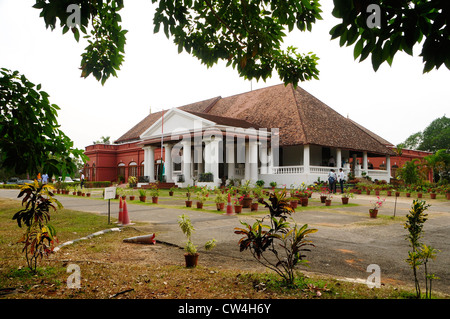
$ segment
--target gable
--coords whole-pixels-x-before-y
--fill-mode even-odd
[[[161,134],[167,135],[165,134],[178,133],[192,131],[200,128],[204,128],[214,126],[216,123],[212,121],[202,118],[191,113],[186,112],[176,108],[175,108],[168,111],[140,135],[140,139],[147,139],[161,136]]]

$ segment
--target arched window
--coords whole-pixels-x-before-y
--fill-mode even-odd
[[[118,166],[117,182],[118,181],[120,183],[125,181],[125,164],[123,163],[119,163]]]
[[[137,177],[138,175],[138,167],[136,162],[131,162],[129,163],[128,172],[128,177],[132,176]]]

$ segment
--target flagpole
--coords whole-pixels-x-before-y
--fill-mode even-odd
[[[161,158],[160,175],[160,182],[162,182],[163,170],[164,165],[163,162],[163,134],[164,116],[164,109],[162,109],[162,113],[161,134]]]

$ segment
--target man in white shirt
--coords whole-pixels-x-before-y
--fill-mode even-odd
[[[344,186],[345,176],[342,168],[340,168],[339,171],[338,178],[340,185],[341,191],[341,195],[344,191]]]

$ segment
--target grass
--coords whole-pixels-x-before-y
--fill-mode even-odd
[[[149,299],[204,299],[279,299],[382,299],[413,298],[414,291],[403,287],[383,286],[379,289],[370,289],[366,285],[338,280],[327,276],[310,274],[300,275],[293,286],[286,286],[273,272],[235,269],[215,265],[204,260],[197,268],[185,268],[183,260],[183,253],[179,248],[160,244],[154,245],[136,245],[123,243],[124,238],[142,235],[138,228],[125,227],[121,232],[112,232],[67,246],[49,257],[40,260],[36,274],[27,269],[21,245],[15,243],[23,232],[11,218],[21,205],[16,201],[0,199],[0,290],[4,294],[3,298],[20,299],[40,298],[77,299],[105,299],[116,298]],[[116,226],[107,224],[107,216],[64,209],[54,214],[51,222],[55,226],[60,243],[87,235],[106,228]],[[81,276],[81,287],[77,289],[69,289],[66,284],[69,277],[67,266],[74,263],[80,266]]]

